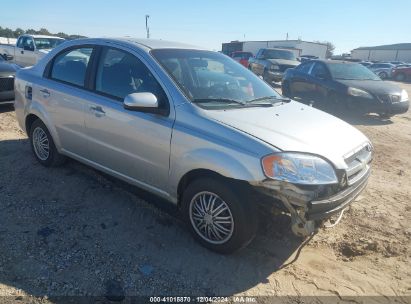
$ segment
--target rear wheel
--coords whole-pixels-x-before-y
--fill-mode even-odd
[[[244,247],[251,242],[255,234],[257,226],[257,222],[256,213],[253,207],[237,189],[233,189],[234,186],[222,179],[201,178],[190,183],[183,195],[182,202],[182,211],[189,227],[196,240],[209,249],[217,252],[226,254],[231,253]]]
[[[385,72],[381,72],[378,74],[381,79],[383,79],[383,80],[388,78],[388,74]]]
[[[33,122],[30,131],[29,136],[32,150],[34,155],[39,162],[43,165],[47,167],[54,166],[59,166],[65,162],[66,158],[58,152],[56,148],[53,140],[47,128],[43,122],[39,118]]]

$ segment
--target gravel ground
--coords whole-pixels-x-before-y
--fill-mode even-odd
[[[321,296],[331,296],[340,301],[360,301],[355,296],[379,296],[372,301],[384,303],[393,295],[400,304],[410,301],[411,292],[410,257],[411,220],[410,194],[411,190],[411,112],[386,120],[370,115],[361,118],[344,118],[365,133],[372,140],[376,151],[371,179],[366,190],[345,214],[340,224],[332,229],[323,229],[305,244],[289,232],[288,217],[275,217],[264,225],[255,240],[246,249],[229,256],[215,254],[203,248],[194,241],[178,218],[176,210],[160,199],[100,173],[75,161],[70,161],[62,167],[49,169],[41,166],[32,156],[27,137],[19,128],[12,108],[1,106],[0,111],[0,294],[0,301],[36,303],[59,303],[56,297],[85,295],[102,297],[100,303],[110,300],[121,300],[123,296],[148,295],[259,296],[291,296],[290,301],[304,302],[302,296],[315,296],[309,301],[320,302],[324,300]],[[402,84],[408,91],[411,97],[411,84]]]

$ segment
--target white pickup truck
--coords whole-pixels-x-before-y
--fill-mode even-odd
[[[16,46],[8,45],[0,45],[0,53],[5,59],[14,61],[14,63],[24,67],[29,66],[33,66],[40,59],[52,49],[66,40],[62,38],[53,36],[37,35],[23,35],[17,39]]]

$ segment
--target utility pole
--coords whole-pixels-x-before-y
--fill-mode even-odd
[[[148,40],[150,37],[150,36],[148,24],[148,20],[150,16],[149,15],[145,15],[146,28],[147,38]]]

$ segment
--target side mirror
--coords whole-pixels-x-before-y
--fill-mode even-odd
[[[27,46],[27,45],[22,48],[26,51],[34,51],[34,47],[32,46]]]
[[[159,108],[158,100],[156,96],[152,93],[148,92],[139,92],[137,93],[132,93],[126,96],[124,100],[124,108],[128,110],[141,112],[152,113],[162,114],[162,112]]]

